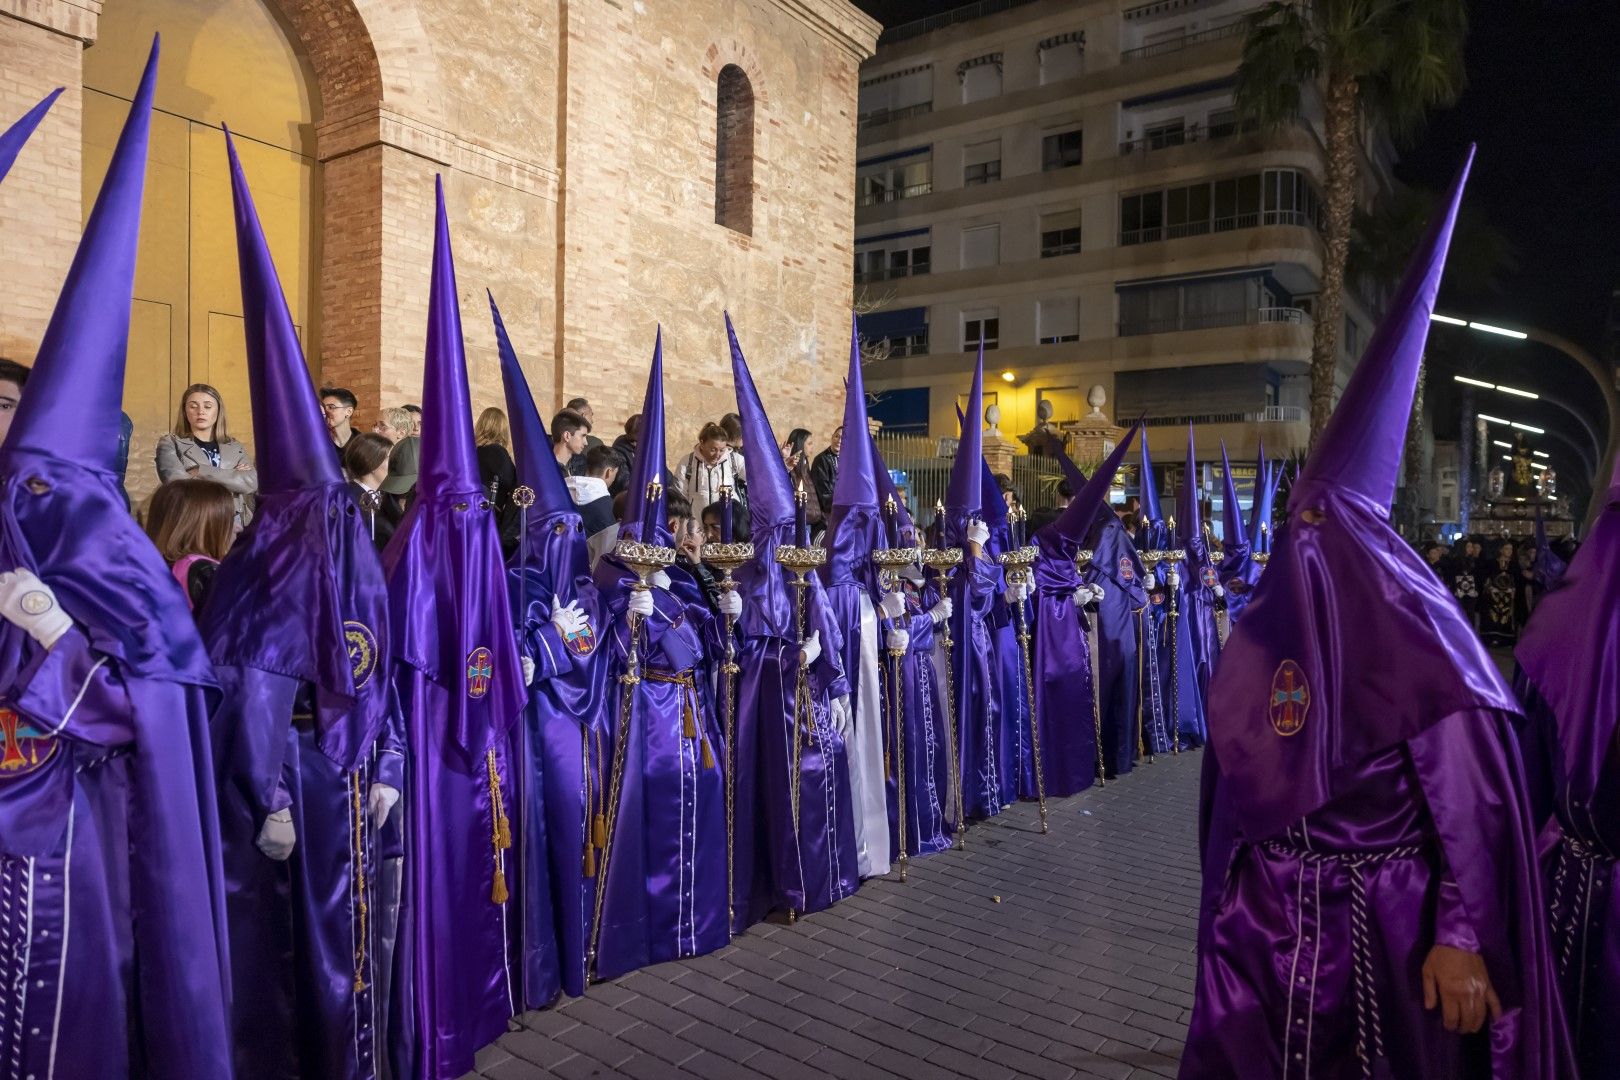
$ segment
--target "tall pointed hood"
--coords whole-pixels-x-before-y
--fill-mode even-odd
[[[104,181],[38,351],[26,394],[18,407],[6,443],[9,448],[27,450],[109,473],[116,472],[125,368],[151,114],[159,51],[156,37]]]
[[[0,134],[0,181],[5,178],[21,150],[58,97],[63,93],[64,88],[57,88],[15,122],[7,130]]]
[[[534,514],[545,515],[575,512],[573,502],[562,473],[551,450],[551,442],[493,296],[487,291],[500,360],[507,414],[512,440],[516,469],[520,482],[530,487],[536,494]]]
[[[1269,516],[1268,504],[1272,481],[1272,469],[1266,456],[1262,437],[1259,443],[1256,464],[1256,478],[1247,533],[1252,550],[1259,552],[1265,551],[1266,538],[1259,526],[1264,521],[1268,526],[1266,532],[1269,533]]]
[[[1474,152],[1471,147],[1388,309],[1388,315],[1373,336],[1328,423],[1311,450],[1297,483],[1299,495],[1329,485],[1358,495],[1371,504],[1388,510],[1394,498],[1409,416],[1389,407],[1390,401],[1412,401],[1448,248]]]
[[[875,470],[874,444],[870,438],[857,323],[852,315],[852,329],[848,372],[845,384],[845,400],[843,416],[844,445],[840,454],[832,497],[832,507],[877,506],[879,500]]]
[[[1201,514],[1199,477],[1193,428],[1189,423],[1185,475],[1178,494],[1176,520],[1172,543],[1187,551],[1187,564],[1195,578],[1203,567],[1211,565],[1208,547],[1204,534]]]
[[[962,423],[959,443],[949,476],[944,502],[946,511],[945,538],[947,544],[963,543],[968,520],[981,512],[982,474],[982,430],[980,418],[983,414],[983,347],[981,342],[976,362],[966,412],[971,421]]]
[[[905,500],[902,496],[874,440],[872,444],[872,452],[876,467],[877,494],[880,511],[891,498],[895,504],[899,544],[902,548],[922,545],[924,538],[920,535]]]
[[[446,692],[444,712],[432,720],[460,752],[472,759],[503,738],[527,701],[511,614],[508,587],[495,512],[484,491],[477,471],[461,324],[442,182],[436,177],[436,230],[428,309],[423,398],[422,456],[415,503],[402,521],[384,554],[395,648],[398,659]]]
[[[1143,547],[1150,549],[1161,549],[1167,546],[1164,521],[1160,506],[1158,484],[1150,454],[1148,433],[1145,428],[1141,431],[1140,448],[1140,472],[1141,506],[1144,519]]]
[[[1223,501],[1221,521],[1221,540],[1227,554],[1231,557],[1239,547],[1247,551],[1250,541],[1242,515],[1238,496],[1226,445],[1223,438],[1221,445],[1223,480]],[[1260,478],[1257,474],[1255,504],[1259,505],[1259,488]]]
[[[421,464],[417,487],[418,497],[455,493],[476,493],[482,491],[467,381],[467,368],[453,255],[446,212],[442,178],[435,177],[436,207],[435,235],[429,297],[422,430]]]
[[[779,446],[759,396],[729,316],[725,317],[736,399],[745,445],[757,449],[747,473],[750,526],[757,542],[761,533],[774,527],[793,524],[795,512],[794,495],[786,468],[771,449]]]
[[[1076,488],[1069,504],[1057,519],[1041,529],[1039,533],[1062,539],[1076,549],[1083,545],[1107,503],[1114,478],[1129,449],[1130,442],[1142,428],[1139,419],[1087,480]],[[1070,460],[1069,464],[1077,475],[1080,471]]]
[[[1290,518],[1276,536],[1270,562],[1216,666],[1210,685],[1209,730],[1219,764],[1246,839],[1265,840],[1337,796],[1367,758],[1421,734],[1442,720],[1468,710],[1516,711],[1517,705],[1488,653],[1451,596],[1416,552],[1388,525],[1387,510],[1415,384],[1415,373],[1467,167],[1466,163],[1352,380],[1290,497]]]
[[[1542,507],[1538,504],[1535,510],[1535,549],[1533,569],[1538,582],[1544,589],[1550,588],[1558,582],[1567,570],[1568,565],[1552,548],[1548,540]]]
[[[652,543],[668,544],[673,540],[667,526],[666,495],[662,488],[665,472],[665,432],[662,381],[662,343],[660,326],[658,331],[641,413],[641,423],[637,434],[636,455],[632,468],[620,536]],[[652,505],[653,521],[645,522],[649,507],[646,495],[648,484],[654,482],[660,485],[658,497]]]
[[[388,711],[391,662],[386,586],[379,560],[332,455],[317,398],[235,146],[227,130],[226,140],[233,196],[252,411],[259,460],[260,496],[253,527],[242,535],[218,568],[212,595],[198,622],[216,665],[254,669],[297,678],[313,686],[317,741],[324,754],[342,769],[352,769],[370,753]],[[264,721],[286,723],[286,717],[264,717]]]

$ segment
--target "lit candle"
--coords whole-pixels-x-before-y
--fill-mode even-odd
[[[720,534],[721,542],[725,544],[732,544],[734,535],[733,528],[733,492],[731,486],[723,486],[719,489],[720,495]]]
[[[945,508],[942,499],[936,499],[934,528],[938,539],[941,545],[944,546],[945,512]]]
[[[890,548],[899,547],[898,532],[897,507],[893,495],[889,494],[885,498],[884,508],[887,542]]]
[[[802,548],[808,548],[810,544],[807,514],[807,498],[802,478],[798,482],[794,497],[795,507],[795,545]]]
[[[645,490],[643,518],[640,541],[649,544],[656,543],[659,528],[663,523],[659,521],[659,502],[662,491],[662,483],[656,480],[648,483]]]

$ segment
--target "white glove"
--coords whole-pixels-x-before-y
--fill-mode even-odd
[[[890,629],[886,636],[886,645],[889,651],[896,653],[905,653],[909,648],[909,632],[902,629]]]
[[[289,808],[271,813],[265,820],[256,840],[256,845],[267,858],[277,861],[286,861],[290,856],[296,843],[296,833]]]
[[[740,594],[734,590],[729,590],[721,595],[718,602],[718,607],[722,615],[734,618],[738,617],[742,610],[742,600]]]
[[[573,601],[566,607],[562,607],[554,595],[551,617],[552,624],[560,635],[566,640],[569,636],[577,634],[586,629],[590,623],[588,617],[580,607],[577,600]]]
[[[520,655],[520,665],[523,678],[523,682],[526,687],[532,685],[535,675],[536,669],[533,659],[527,655]]]
[[[659,570],[654,572],[650,579],[650,583],[653,587],[667,590],[671,585],[671,580],[668,574],[663,570]]]
[[[1004,592],[1004,599],[1010,606],[1016,606],[1022,603],[1029,596],[1029,586],[1025,584],[1009,585]]]
[[[880,602],[881,613],[884,617],[892,620],[900,618],[906,613],[906,603],[902,593],[895,591],[885,593]]]
[[[1093,583],[1090,587],[1093,601],[1100,603],[1105,599],[1106,593],[1105,589],[1101,584]]]
[[[1083,585],[1075,589],[1071,596],[1071,599],[1075,606],[1082,608],[1088,604],[1091,600],[1091,592],[1089,586]]]
[[[1167,584],[1170,589],[1178,588],[1180,584],[1180,575],[1173,569],[1168,573],[1167,580]]]
[[[952,598],[946,597],[940,600],[928,613],[936,626],[944,623],[953,616],[954,608]]]
[[[968,526],[966,536],[968,542],[982,546],[989,540],[990,532],[988,526],[982,521],[973,521]]]
[[[812,633],[802,646],[800,659],[803,666],[807,668],[813,665],[822,652],[822,648],[819,636],[819,630]]]
[[[72,625],[72,620],[63,609],[51,589],[29,570],[20,568],[0,575],[0,616],[22,629],[48,651]]]
[[[627,611],[646,618],[652,615],[654,608],[654,601],[651,590],[632,590],[627,606]]]
[[[830,718],[835,729],[841,738],[846,741],[852,736],[853,718],[852,710],[848,696],[840,696],[833,699],[830,703]]]
[[[391,810],[401,797],[398,789],[382,783],[372,783],[368,793],[368,812],[372,819],[374,827],[378,829],[383,827]]]

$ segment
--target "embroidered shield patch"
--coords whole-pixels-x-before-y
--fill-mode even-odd
[[[592,629],[588,621],[578,630],[565,635],[565,645],[577,655],[584,656],[589,655],[594,649],[596,643]]]
[[[1218,583],[1218,579],[1215,571],[1212,567],[1206,566],[1200,572],[1200,579],[1205,588],[1214,588]]]
[[[1121,579],[1127,583],[1135,580],[1134,570],[1128,556],[1121,556],[1119,560],[1119,571]]]
[[[350,620],[344,622],[344,636],[354,684],[357,690],[366,686],[377,668],[377,648],[374,635],[366,625],[358,621]]]
[[[492,654],[488,648],[478,646],[469,655],[467,661],[467,691],[469,698],[478,699],[486,695],[490,687],[493,675],[493,667]]]
[[[56,739],[8,707],[0,706],[0,736],[3,740],[3,747],[0,751],[0,782],[19,778],[33,773],[48,763],[56,752],[58,743]]]
[[[1274,730],[1281,736],[1292,736],[1302,730],[1310,704],[1310,692],[1302,670],[1293,660],[1284,660],[1279,665],[1273,677],[1268,705],[1269,717]]]

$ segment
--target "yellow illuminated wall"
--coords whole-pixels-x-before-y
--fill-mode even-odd
[[[222,123],[233,133],[290,306],[312,367],[318,369],[319,172],[314,157],[315,80],[289,34],[261,0],[111,0],[100,15],[98,41],[84,55],[84,214],[90,211],[154,32],[162,35],[125,390],[125,408],[136,425],[127,483],[137,500],[155,488],[154,443],[173,423],[182,389],[191,382],[212,383],[224,396],[231,434],[252,444],[236,246]]]

